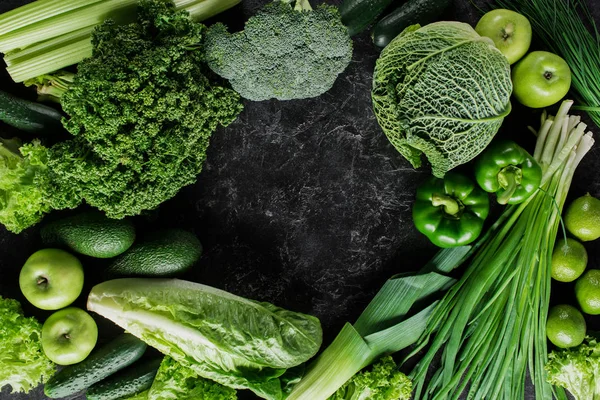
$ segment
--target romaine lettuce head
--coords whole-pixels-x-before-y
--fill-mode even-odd
[[[13,392],[28,392],[39,384],[47,381],[55,373],[55,365],[47,358],[42,349],[41,342],[41,324],[33,318],[28,318],[24,316],[18,301],[0,297],[0,389],[7,385],[11,386]]]
[[[281,399],[283,394],[281,377],[287,369],[303,363],[316,354],[322,342],[322,332],[319,320],[314,317],[285,310],[267,303],[261,303],[239,297],[218,289],[195,283],[174,279],[137,279],[133,278],[108,281],[93,287],[88,299],[88,309],[106,317],[184,366],[192,369],[198,375],[235,389],[250,389],[263,398],[272,399]]]
[[[390,141],[403,156],[416,168],[420,167],[423,153],[431,163],[433,175],[442,178],[447,171],[474,158],[488,145],[511,110],[510,98],[512,87],[509,64],[505,56],[496,48],[490,39],[479,36],[470,25],[457,22],[438,22],[421,27],[417,25],[409,27],[385,48],[377,61],[374,76],[372,94],[374,110],[380,125]]]

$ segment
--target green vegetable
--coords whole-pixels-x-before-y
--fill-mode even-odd
[[[357,374],[341,387],[329,400],[409,400],[411,396],[412,383],[405,375],[398,370],[396,365],[392,358],[388,356],[383,358],[373,365],[371,369],[363,371]]]
[[[542,168],[543,176],[540,189],[521,204],[508,206],[499,219],[473,247],[462,277],[441,299],[429,318],[426,329],[417,343],[413,355],[428,347],[409,377],[413,380],[415,399],[459,399],[466,390],[467,398],[509,400],[525,398],[525,383],[528,372],[534,382],[537,399],[551,399],[553,389],[545,381],[544,366],[547,360],[546,322],[549,306],[551,278],[551,259],[559,227],[561,213],[577,165],[594,143],[591,132],[585,133],[586,126],[578,117],[566,115],[573,102],[564,101],[555,117],[548,117],[544,112],[534,157]],[[429,368],[436,355],[441,355],[439,367],[429,375]]]
[[[429,316],[434,307],[436,295],[450,287],[455,280],[443,274],[450,271],[462,262],[471,249],[467,246],[441,250],[417,275],[397,275],[388,280],[360,316],[354,324],[346,323],[331,345],[326,348],[315,360],[311,362],[303,379],[294,387],[287,400],[304,400],[327,399],[363,368],[371,364],[383,356],[402,350],[417,341],[424,331]]]
[[[270,304],[251,301],[208,286],[174,279],[133,279],[110,280],[93,287],[88,299],[88,309],[109,319],[183,365],[192,369],[200,376],[235,389],[250,389],[259,396],[268,399],[280,400],[283,396],[281,377],[287,369],[299,365],[315,355],[321,345],[322,337],[321,327],[317,318],[281,309]]]
[[[163,360],[158,371],[148,395],[148,400],[233,400],[237,399],[236,391],[230,388],[228,388],[210,380],[199,377],[191,368],[184,366],[167,356]]]
[[[570,349],[554,350],[549,354],[546,366],[547,378],[549,383],[563,388],[569,391],[576,400],[600,400],[600,344],[595,336],[587,336],[584,342],[580,346]]]
[[[100,348],[94,351],[83,361],[79,363],[65,367],[48,381],[44,387],[44,391],[45,395],[51,398],[60,398],[72,395],[97,383],[118,371],[130,365],[139,359],[144,353],[147,347],[145,343],[132,335],[125,333]]]
[[[134,396],[146,391],[151,387],[160,365],[161,358],[148,361],[143,361],[135,364],[120,372],[90,387],[86,392],[86,399],[91,400],[115,400],[130,396]]]
[[[344,0],[339,8],[342,23],[347,27],[350,37],[360,33],[376,20],[379,15],[394,1],[392,0]]]
[[[49,181],[47,173],[48,163],[46,149],[37,140],[23,146],[18,138],[8,139],[0,139],[0,223],[13,233],[18,233],[41,220],[44,214],[51,210],[48,193]]]
[[[475,164],[475,176],[480,187],[487,192],[497,194],[497,201],[501,204],[519,204],[523,202],[537,190],[541,182],[542,176],[542,171],[539,165],[528,152],[514,142],[507,140],[498,140],[491,144],[477,160]]]
[[[489,212],[489,200],[487,194],[476,186],[469,178],[454,172],[450,172],[442,179],[431,177],[427,180],[417,189],[416,200],[413,207],[413,220],[417,229],[431,240],[435,245],[445,248],[466,245],[477,239],[482,230],[484,222]]]
[[[0,120],[18,129],[29,132],[34,133],[56,130],[62,128],[61,121],[63,116],[59,111],[45,105],[18,98],[0,90]]]
[[[0,390],[6,386],[11,386],[13,392],[22,392],[27,393],[38,385],[47,381],[55,371],[55,365],[44,354],[41,343],[41,324],[33,318],[26,318],[23,314],[19,301],[0,297]]]
[[[453,2],[450,0],[409,0],[380,20],[375,26],[373,32],[373,41],[375,45],[381,48],[385,47],[397,36],[403,31],[410,26],[416,24],[424,25],[436,21]]]
[[[126,219],[120,220],[111,220],[98,211],[87,211],[46,224],[41,230],[42,241],[47,245],[61,244],[78,253],[97,258],[110,258],[118,256],[130,248],[135,239],[135,229],[132,222]]]
[[[176,229],[161,231],[148,236],[144,241],[136,244],[112,263],[106,271],[107,276],[138,276],[161,277],[174,276],[186,272],[198,261],[202,253],[202,245],[195,235],[187,231]]]
[[[456,22],[440,22],[421,27],[417,25],[409,27],[385,48],[377,61],[374,74],[372,96],[375,113],[380,125],[390,141],[403,156],[416,168],[421,165],[421,155],[425,154],[432,166],[433,174],[440,178],[449,170],[474,158],[490,143],[511,108],[509,99],[512,91],[510,76],[510,67],[506,59],[490,39],[479,36],[469,25]]]
[[[336,8],[328,5],[322,5],[313,10],[307,0],[295,0],[295,7],[291,6],[294,1],[275,0],[265,6],[246,22],[245,31],[229,34],[224,24],[215,24],[206,33],[205,47],[207,63],[214,72],[229,80],[232,86],[242,97],[257,101],[275,98],[281,100],[299,99],[316,97],[328,91],[333,85],[338,75],[346,69],[352,57],[352,42]]]
[[[136,6],[137,0],[71,0],[67,2],[52,0],[38,0],[0,15],[0,52],[5,53],[5,61],[11,76],[17,83],[41,76],[78,63],[92,55],[92,33],[95,27],[110,18],[119,23],[128,23],[135,20]],[[195,21],[205,20],[238,4],[241,0],[171,0],[176,9],[187,11]]]
[[[571,86],[579,103],[584,104],[578,108],[587,111],[593,121],[600,128],[600,73],[597,67],[600,63],[600,34],[597,26],[584,0],[571,1],[541,0],[532,1],[528,0],[496,0],[497,4],[503,8],[514,10],[526,16],[531,23],[534,34],[543,42],[547,49],[565,59],[572,72],[571,79]]]

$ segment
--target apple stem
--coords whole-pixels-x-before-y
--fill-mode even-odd
[[[37,281],[37,285],[40,285],[47,284],[48,281],[47,280],[45,277],[39,277]]]
[[[64,334],[63,336],[66,340],[70,340],[70,335],[68,334]]]

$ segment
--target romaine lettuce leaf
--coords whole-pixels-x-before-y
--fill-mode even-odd
[[[322,342],[322,332],[319,320],[314,317],[285,310],[270,304],[248,300],[208,286],[175,279],[134,279],[113,280],[99,284],[93,288],[88,299],[88,309],[106,317],[183,365],[192,369],[198,375],[235,389],[249,389],[265,399],[282,399],[283,395],[281,377],[287,369],[303,363],[316,354]]]
[[[39,384],[47,381],[55,371],[55,365],[44,354],[41,344],[41,324],[33,318],[25,318],[18,301],[0,297],[0,388],[10,384],[14,392],[28,392]]]

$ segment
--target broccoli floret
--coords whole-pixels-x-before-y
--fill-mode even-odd
[[[361,371],[355,375],[338,390],[329,400],[409,400],[412,392],[412,383],[408,377],[398,370],[397,366],[391,357],[387,356],[382,358],[369,369]]]
[[[562,387],[569,391],[573,395],[576,400],[600,400],[600,343],[596,337],[588,336],[581,345],[570,349],[558,350],[552,351],[549,355],[549,360],[546,365],[547,377],[548,382],[554,385]]]
[[[275,98],[281,100],[309,98],[321,95],[332,87],[338,75],[346,69],[352,57],[352,43],[346,27],[342,24],[337,8],[329,5],[322,5],[313,10],[307,0],[297,0],[295,7],[285,1],[277,0],[264,6],[264,7],[246,22],[244,31],[230,34],[224,24],[215,24],[206,32],[204,44],[207,62],[211,69],[221,76],[229,80],[232,86],[242,97],[257,101]]]
[[[41,220],[44,214],[51,210],[48,200],[49,186],[47,174],[47,149],[37,141],[23,145],[18,138],[11,139],[0,139],[0,222],[11,232],[18,233]]]

